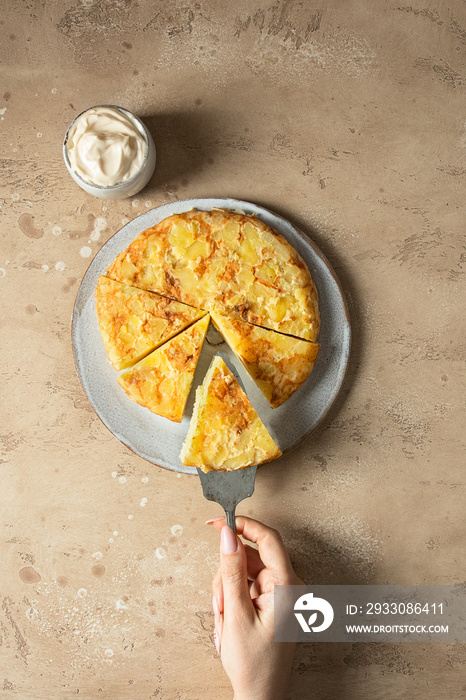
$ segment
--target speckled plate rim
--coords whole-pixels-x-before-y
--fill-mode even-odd
[[[351,345],[351,329],[349,313],[342,287],[330,263],[311,239],[285,218],[266,208],[246,201],[229,198],[193,198],[166,203],[144,213],[129,222],[109,238],[92,260],[80,284],[73,310],[71,336],[74,360],[78,376],[90,403],[99,418],[119,441],[139,456],[160,467],[186,474],[197,474],[195,469],[154,455],[153,449],[140,447],[132,430],[118,428],[110,410],[106,410],[101,401],[91,378],[93,362],[99,364],[105,355],[99,332],[96,353],[89,351],[88,334],[89,312],[95,317],[94,304],[94,293],[99,275],[104,273],[116,255],[125,249],[137,235],[170,215],[184,212],[194,208],[205,210],[220,208],[256,215],[261,220],[286,238],[298,251],[310,268],[316,283],[322,308],[321,292],[313,265],[318,264],[327,292],[330,285],[332,290],[331,311],[341,321],[330,328],[337,345],[331,345],[334,355],[332,359],[336,366],[334,374],[326,378],[326,400],[317,417],[310,421],[305,430],[288,445],[282,448],[283,454],[287,454],[307,439],[323,422],[331,409],[343,384],[349,361]],[[279,409],[270,409],[264,398],[260,414],[275,438],[276,432],[264,416],[264,412],[272,412],[276,416],[284,411],[290,403],[297,400],[325,361],[322,355],[326,355],[331,350],[322,344],[316,367],[304,386]],[[102,388],[111,392],[119,388],[114,371],[105,359],[105,367],[97,380],[102,382]],[[231,358],[241,375],[251,400],[256,388],[236,358],[232,354]],[[182,424],[174,424],[150,413],[152,421],[163,421],[163,433],[168,434],[185,423],[185,434],[190,420],[185,416]],[[132,402],[125,396],[128,411],[149,413]],[[202,376],[193,382],[192,395],[195,388],[202,380]],[[256,396],[253,403],[258,411],[260,399]],[[97,320],[92,317],[92,322],[98,330]],[[178,444],[181,450],[182,439]]]

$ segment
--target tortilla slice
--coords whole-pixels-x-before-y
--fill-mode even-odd
[[[155,350],[131,368],[122,373],[118,378],[118,382],[132,400],[156,414],[165,417],[174,422],[181,422],[197,364],[209,323],[209,316],[207,315],[179,334]]]
[[[273,408],[278,407],[290,398],[295,391],[300,388],[312,371],[318,356],[320,344],[300,339],[256,326],[235,318],[213,313],[211,315],[215,326],[251,376]]]
[[[110,361],[116,370],[124,369],[136,363],[150,352],[205,315],[206,311],[195,308],[155,293],[136,288],[100,275],[95,294],[97,316],[104,345]]]
[[[220,357],[216,356],[213,360],[202,385],[197,389],[194,410],[187,436],[180,455],[183,464],[202,468],[205,472],[213,470],[228,471],[247,467],[276,459],[281,455],[281,451],[272,438],[234,376]]]

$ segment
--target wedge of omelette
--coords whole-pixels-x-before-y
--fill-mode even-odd
[[[208,314],[155,350],[135,365],[119,375],[118,382],[132,400],[154,413],[167,418],[174,422],[181,422],[190,390],[194,374],[209,323]]]
[[[213,323],[260,389],[273,408],[278,407],[291,397],[294,392],[301,387],[312,371],[317,360],[320,344],[299,339],[267,329],[252,325],[236,318],[228,317],[212,312],[211,316]]]
[[[117,371],[126,368],[137,362],[153,350],[200,318],[205,316],[207,312],[164,297],[158,294],[142,290],[100,275],[95,294],[97,315],[104,346],[110,361]]]
[[[107,271],[107,275],[113,279],[142,289],[151,290],[198,308],[215,311],[247,321],[254,324],[313,341],[317,339],[320,323],[317,292],[309,271],[304,261],[286,239],[255,217],[224,210],[200,211],[194,209],[187,212],[170,216],[140,234],[114,261]]]
[[[234,376],[220,357],[216,356],[212,361],[203,383],[196,391],[196,399],[189,430],[180,455],[183,465],[199,467],[205,472],[214,470],[229,471],[263,463],[275,459],[281,455],[281,451],[272,438]]]

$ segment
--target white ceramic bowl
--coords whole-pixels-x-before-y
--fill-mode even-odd
[[[85,110],[76,117],[70,125],[66,133],[63,144],[63,155],[66,167],[73,180],[86,192],[99,198],[112,199],[123,199],[135,195],[145,187],[152,176],[156,162],[156,151],[154,142],[148,129],[138,117],[124,108],[113,105],[96,105]],[[88,111],[99,107],[110,108],[120,112],[128,117],[135,125],[147,145],[143,162],[136,174],[126,181],[109,186],[100,186],[89,182],[82,178],[71,166],[67,146],[69,136],[77,120]]]

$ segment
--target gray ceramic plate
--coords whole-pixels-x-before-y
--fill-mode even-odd
[[[252,403],[284,453],[288,452],[310,434],[326,416],[342,385],[349,357],[351,332],[347,308],[339,282],[325,257],[307,237],[287,220],[259,206],[235,199],[190,199],[165,204],[143,214],[126,225],[111,238],[96,255],[84,276],[77,295],[72,320],[72,343],[77,372],[91,404],[106,426],[120,441],[142,457],[159,466],[183,473],[196,474],[196,469],[182,465],[178,455],[187,432],[193,406],[195,389],[202,381],[212,357],[219,350],[227,354],[238,371]],[[99,275],[104,273],[115,257],[129,245],[138,234],[170,215],[192,209],[209,210],[213,207],[219,207],[256,215],[265,223],[284,236],[295,248],[307,263],[318,290],[322,323],[319,338],[321,349],[315,368],[305,384],[283,405],[277,409],[271,409],[268,403],[216,331],[211,326],[203,347],[183,421],[177,424],[155,415],[131,401],[116,381],[117,374],[108,361],[101,338],[95,311],[94,294]]]

